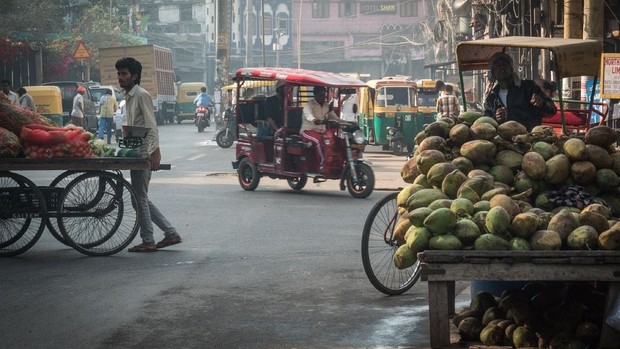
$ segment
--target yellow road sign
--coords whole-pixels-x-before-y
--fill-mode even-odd
[[[74,59],[86,59],[91,57],[91,56],[88,50],[82,41],[79,41],[76,49],[73,55]]]

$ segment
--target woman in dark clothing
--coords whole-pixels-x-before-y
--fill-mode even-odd
[[[533,127],[541,124],[543,115],[552,115],[556,113],[556,107],[552,101],[538,86],[533,80],[521,80],[514,74],[511,57],[501,51],[492,56],[489,62],[489,67],[491,75],[497,82],[485,99],[485,115],[495,118],[500,123],[511,120],[517,121],[525,126],[529,132]]]

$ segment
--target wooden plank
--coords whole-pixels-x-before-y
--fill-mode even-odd
[[[77,170],[81,171],[98,170],[145,170],[151,168],[148,159],[144,158],[104,157],[96,158],[60,158],[38,159],[14,158],[16,159],[2,159],[0,163],[0,171],[17,171],[40,170]]]
[[[451,283],[454,289],[454,282],[428,282],[428,289],[429,315],[430,341],[432,348],[446,347],[450,345],[450,337],[449,302],[454,303],[454,298],[449,298],[449,288]]]
[[[530,261],[533,259],[541,260],[541,263],[545,263],[545,259],[557,259],[569,263],[573,260],[578,264],[587,263],[588,258],[592,258],[593,263],[620,263],[620,251],[606,251],[602,250],[592,251],[571,251],[567,250],[545,251],[486,251],[464,250],[453,251],[435,250],[427,250],[418,254],[418,258],[423,262],[434,263],[438,262],[447,263],[460,263],[472,261],[476,263],[485,263],[485,259],[502,259],[506,261],[511,261],[515,263]]]
[[[561,266],[554,264],[534,264],[530,263],[508,264],[499,263],[485,264],[478,264],[473,267],[469,264],[433,263],[422,263],[422,275],[429,281],[456,281],[479,280],[524,281],[548,280],[551,281],[605,281],[620,282],[620,265],[614,264],[590,265],[581,265],[577,266],[569,265]]]

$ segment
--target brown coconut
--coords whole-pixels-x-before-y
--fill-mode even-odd
[[[538,217],[535,213],[531,212],[523,212],[516,215],[513,219],[510,226],[509,230],[513,236],[518,237],[525,239],[529,239],[538,229]]]
[[[548,160],[555,155],[557,150],[555,146],[551,144],[541,141],[537,141],[539,142],[536,142],[532,145],[531,150],[536,152],[542,155],[546,162]]]
[[[609,221],[602,214],[591,211],[582,211],[579,215],[579,221],[581,225],[587,225],[592,227],[599,233],[609,229]]]
[[[460,145],[472,139],[470,128],[466,124],[460,123],[462,124],[457,124],[452,127],[449,132],[449,137],[452,142],[457,145]]]
[[[491,209],[492,208],[498,206],[503,207],[509,214],[512,220],[517,214],[521,213],[520,208],[516,201],[507,195],[503,194],[498,194],[489,199]]]
[[[562,147],[563,152],[570,160],[575,161],[583,161],[588,159],[588,150],[584,141],[580,139],[576,138],[570,138],[565,141]]]
[[[438,163],[442,163],[446,162],[446,157],[443,152],[435,149],[429,149],[420,152],[416,157],[416,163],[418,168],[421,173],[426,175],[432,166]]]
[[[467,174],[468,178],[474,178],[472,177],[482,176],[488,179],[493,180],[494,180],[494,177],[489,173],[488,172],[481,169],[473,169]]]
[[[443,137],[437,136],[428,136],[423,139],[420,143],[418,147],[419,152],[430,149],[433,149],[441,151],[447,149],[447,145],[446,141]]]
[[[578,161],[572,163],[570,169],[571,177],[576,184],[583,185],[587,185],[594,182],[596,178],[596,166],[589,161]]]
[[[546,170],[544,157],[540,154],[534,151],[531,151],[524,154],[522,160],[521,167],[528,177],[534,180],[540,180],[544,179]]]
[[[488,123],[474,123],[470,128],[471,134],[473,139],[481,139],[491,141],[497,136],[497,130],[492,124]]]
[[[586,145],[588,152],[588,160],[595,165],[596,169],[607,168],[614,168],[614,160],[607,150],[597,145],[591,144]]]
[[[563,154],[559,154],[554,156],[550,159],[546,161],[546,165],[545,180],[552,184],[560,184],[566,181],[570,173],[570,162],[567,156]]]
[[[450,125],[443,121],[436,121],[431,123],[424,128],[424,131],[427,137],[430,136],[438,136],[444,138],[448,137],[449,132],[450,128]]]
[[[401,178],[407,183],[413,183],[417,176],[421,174],[417,166],[415,157],[413,157],[405,162],[401,168],[400,175],[401,173]]]
[[[468,159],[464,157],[460,156],[453,158],[452,162],[463,174],[467,175],[470,171],[474,169],[474,164]]]
[[[594,144],[606,148],[611,145],[618,141],[618,133],[613,129],[607,126],[600,125],[589,129],[586,133],[585,138],[585,142],[588,144]]]
[[[495,156],[497,152],[497,148],[495,144],[489,141],[485,140],[473,140],[464,143],[461,147],[460,150],[461,155],[471,160],[474,165],[482,164],[491,162]]]
[[[524,125],[514,120],[504,122],[497,127],[497,132],[499,136],[503,139],[507,141],[512,142],[514,136],[527,134],[527,130]]]
[[[570,209],[564,208],[554,215],[549,222],[547,229],[558,233],[562,241],[565,242],[567,237],[572,231],[578,227],[578,224],[573,215]]]

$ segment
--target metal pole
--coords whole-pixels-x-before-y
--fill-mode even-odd
[[[252,20],[251,12],[252,14],[252,0],[246,0],[246,19],[245,23],[246,35],[246,57],[245,66],[248,67],[252,65],[252,32],[251,34],[252,23],[251,18]]]
[[[300,0],[299,8],[299,12],[297,34],[297,51],[298,49],[297,56],[297,68],[300,69],[301,67],[301,22],[302,14],[303,0]]]
[[[262,66],[265,67],[265,27],[264,6],[264,0],[261,0],[261,35],[262,55]]]

